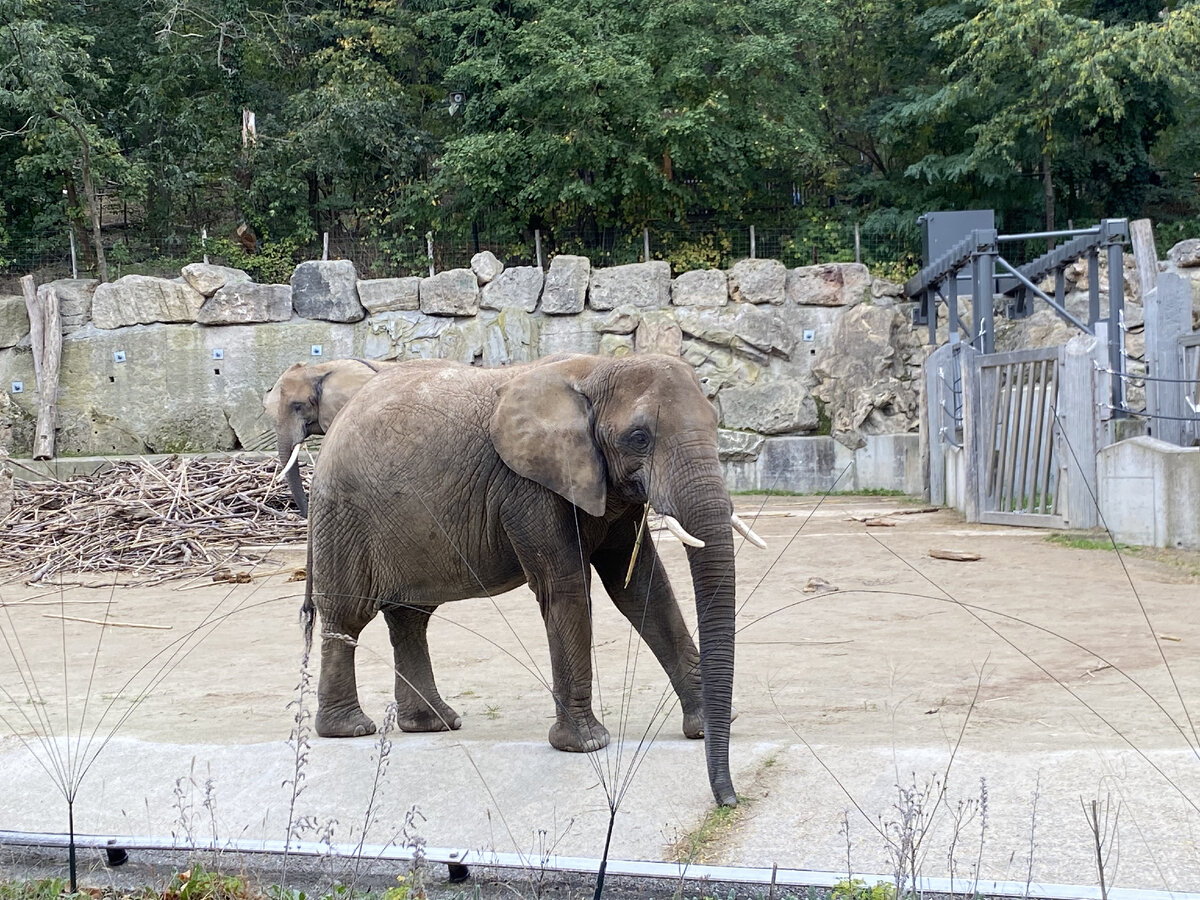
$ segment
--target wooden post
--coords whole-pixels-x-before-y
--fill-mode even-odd
[[[74,235],[73,231],[69,230],[68,232],[70,248],[71,263],[72,279],[78,279],[77,258],[77,253]]]
[[[979,523],[981,503],[980,493],[983,480],[980,476],[979,462],[983,457],[981,446],[982,424],[981,385],[982,377],[979,353],[972,345],[965,343],[959,346],[959,363],[962,381],[963,441],[962,457],[964,468],[963,514],[967,523]]]
[[[749,229],[749,256],[752,260],[756,258],[756,241],[755,226],[750,224]]]
[[[859,223],[855,222],[854,227],[855,264],[861,264],[861,239]]]
[[[1143,296],[1146,373],[1152,378],[1168,380],[1146,382],[1146,411],[1150,417],[1150,434],[1158,439],[1178,445],[1182,444],[1185,431],[1182,420],[1188,413],[1185,397],[1186,387],[1178,348],[1180,337],[1191,332],[1191,291],[1188,282],[1177,274],[1163,273],[1157,276],[1157,287]]]
[[[648,227],[643,227],[643,247],[644,255],[643,262],[650,262],[650,240]]]
[[[202,226],[201,231],[201,238],[203,257],[203,263],[207,265],[209,262],[209,257],[207,253],[207,230],[205,226]]]
[[[1140,297],[1144,299],[1147,294],[1157,286],[1158,272],[1158,260],[1151,221],[1147,219],[1139,219],[1129,222],[1129,229],[1137,275]],[[1112,277],[1110,271],[1110,283]]]
[[[38,414],[33,447],[33,459],[46,460],[54,457],[59,370],[62,342],[61,322],[57,294],[49,289],[40,298],[32,275],[25,275],[20,281],[29,316],[31,348],[38,391]]]
[[[328,261],[329,257],[329,234],[327,231],[323,233],[323,244],[322,261]]]
[[[1072,528],[1092,528],[1098,524],[1096,455],[1098,451],[1099,401],[1107,399],[1107,394],[1101,395],[1097,388],[1097,362],[1106,360],[1107,348],[1093,335],[1076,335],[1065,345],[1062,375],[1055,412],[1059,426],[1056,454],[1059,468],[1058,494],[1061,498],[1058,505],[1066,525]]]
[[[540,269],[544,269],[544,264],[540,229],[535,229],[534,232],[536,265]]]
[[[427,249],[427,254],[429,266],[429,274],[431,278],[435,273],[433,238],[433,234],[430,230],[426,235]]]

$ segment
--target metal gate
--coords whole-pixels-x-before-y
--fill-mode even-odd
[[[974,360],[979,388],[979,451],[975,456],[979,469],[979,521],[987,523],[1063,527],[1064,518],[1060,510],[1057,411],[1064,356],[1062,347],[979,355]]]

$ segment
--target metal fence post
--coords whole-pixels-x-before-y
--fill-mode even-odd
[[[643,251],[644,253],[643,262],[650,262],[650,239],[648,226],[644,226],[643,231]]]
[[[540,229],[534,229],[535,252],[536,264],[539,269],[544,269],[541,235]]]
[[[1112,382],[1112,406],[1117,417],[1124,417],[1126,387],[1123,375],[1125,371],[1124,284],[1123,253],[1122,241],[1126,228],[1124,220],[1106,220],[1101,223],[1102,234],[1107,244],[1106,250],[1109,274],[1109,324],[1108,367],[1114,374]]]
[[[749,256],[752,260],[756,258],[756,243],[755,226],[750,224],[749,229]]]
[[[971,343],[982,353],[994,352],[993,298],[995,285],[995,257],[997,253],[996,229],[975,229],[972,234],[975,247],[972,257],[972,284],[973,328]]]
[[[855,259],[855,264],[861,264],[861,242],[860,227],[858,222],[854,222],[854,237]]]
[[[427,255],[429,263],[429,276],[432,277],[435,275],[434,250],[433,243],[433,235],[432,231],[426,232],[427,251]]]

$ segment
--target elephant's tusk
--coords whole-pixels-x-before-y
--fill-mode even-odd
[[[283,479],[287,473],[296,463],[297,457],[303,442],[297,442],[294,446],[290,457],[287,463],[279,473],[277,479]]]
[[[694,547],[701,548],[705,546],[705,542],[691,535],[685,530],[677,519],[668,515],[663,515],[663,522],[667,529],[684,544]]]
[[[760,549],[767,549],[767,543],[759,536],[739,517],[735,514],[731,514],[731,521],[733,528],[745,538],[750,543],[754,546]]]

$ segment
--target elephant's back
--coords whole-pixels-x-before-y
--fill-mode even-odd
[[[504,490],[503,481],[513,476],[497,456],[487,430],[501,370],[479,369],[461,364],[431,363],[387,369],[367,384],[340,413],[322,446],[312,482],[310,518],[314,548],[331,544],[342,565],[369,571],[371,594],[391,594],[393,578],[413,603],[426,594],[480,595],[479,579],[513,585],[523,581],[519,567],[504,546],[486,510]],[[481,555],[496,569],[486,573],[463,568],[461,558],[476,556],[483,545],[491,551]]]

